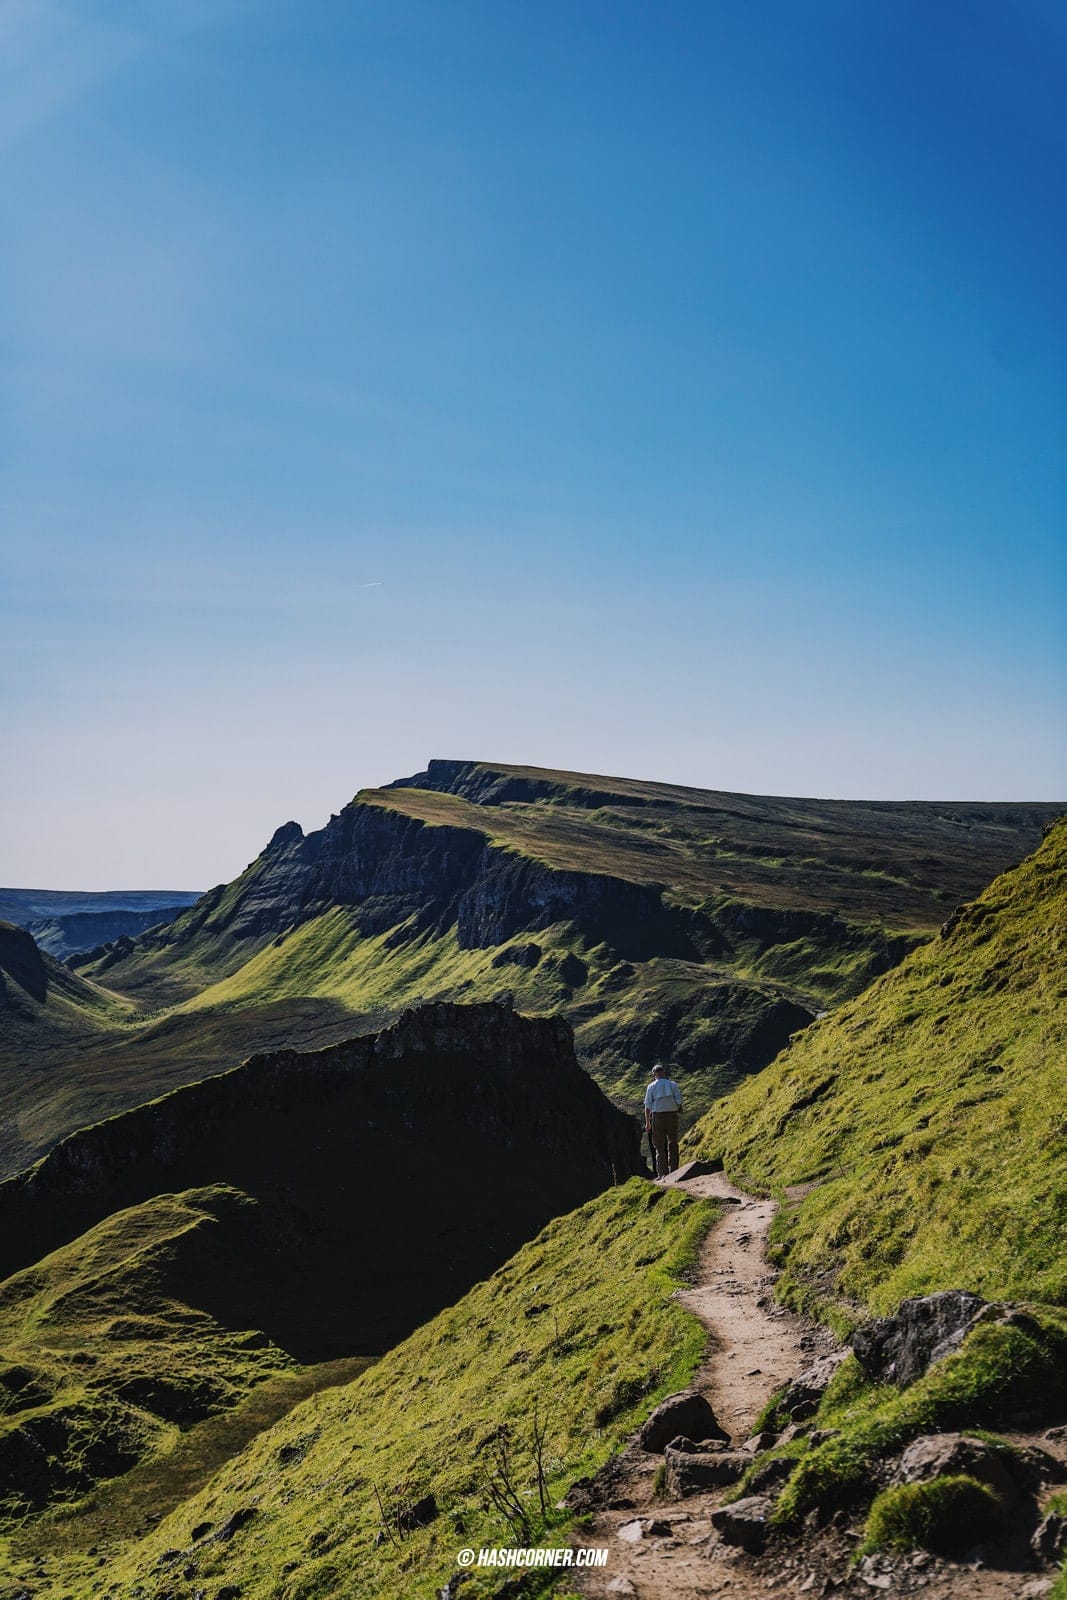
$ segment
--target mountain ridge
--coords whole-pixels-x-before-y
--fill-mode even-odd
[[[323,828],[307,835],[292,821],[276,830],[264,851],[231,883],[216,886],[168,926],[72,960],[74,968],[135,1012],[69,1052],[50,1050],[47,1075],[32,1071],[32,1043],[0,1052],[10,1078],[0,1097],[0,1171],[18,1169],[71,1129],[262,1049],[327,1044],[353,1033],[374,1031],[408,1006],[432,1000],[509,1002],[528,1014],[563,1013],[573,1024],[582,1061],[621,1105],[637,1106],[652,1060],[663,1054],[686,1079],[689,1108],[696,1113],[745,1074],[763,1066],[817,1013],[854,994],[940,926],[952,909],[1035,843],[1051,806],[778,800],[541,769],[434,761],[424,773],[357,796]]]

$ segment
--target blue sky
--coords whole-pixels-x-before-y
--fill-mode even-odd
[[[870,797],[1067,799],[1067,616],[1065,83],[1067,14],[1057,0],[744,0],[384,0],[5,1],[0,7],[0,724],[8,757],[0,784],[0,883],[66,888],[203,887],[234,875],[288,816],[315,827],[356,792],[448,755],[528,762],[758,792]]]

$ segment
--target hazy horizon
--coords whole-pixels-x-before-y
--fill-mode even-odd
[[[959,805],[966,804],[1015,805],[1060,804],[1056,796],[1020,795],[975,798],[967,795],[896,796],[805,794],[783,791],[772,796],[765,791],[726,789],[656,775],[586,770],[515,761],[496,762],[479,757],[449,759],[467,759],[491,766],[538,766],[545,771],[568,771],[583,777],[608,779],[619,778],[659,783],[701,791],[769,798],[850,802]],[[200,894],[220,883],[229,882],[265,848],[276,829],[291,821],[298,822],[305,835],[322,828],[339,807],[318,813],[318,820],[307,822],[298,817],[279,818],[256,845],[251,846],[248,856],[218,877],[180,884],[132,883],[125,884],[41,883],[0,883],[0,889],[65,890],[71,893],[133,892],[137,891],[186,893],[195,888]],[[383,780],[383,784],[424,771],[427,762]],[[374,788],[382,785],[365,784],[361,788]]]
[[[362,0],[341,9],[322,0],[141,0],[31,0],[0,15],[0,183],[11,224],[0,267],[0,718],[4,740],[0,880],[12,886],[77,890],[210,885],[233,878],[287,818],[315,829],[355,794],[451,755],[636,777],[732,792],[871,800],[1044,801],[1067,795],[1067,302],[1067,134],[1059,105],[1067,60],[1067,18],[1046,0],[926,7],[913,0],[716,3],[610,0]]]

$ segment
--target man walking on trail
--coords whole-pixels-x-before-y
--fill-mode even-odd
[[[682,1092],[678,1084],[668,1077],[666,1066],[657,1062],[653,1070],[654,1076],[646,1091],[644,1101],[646,1131],[650,1133],[656,1156],[657,1176],[662,1177],[678,1167],[678,1131],[679,1113],[682,1107]]]

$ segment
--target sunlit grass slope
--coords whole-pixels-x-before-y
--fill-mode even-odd
[[[49,1597],[80,1600],[89,1592],[124,1598],[175,1586],[214,1595],[233,1586],[244,1600],[429,1600],[455,1571],[460,1546],[533,1540],[546,1534],[531,1456],[535,1426],[543,1428],[548,1523],[561,1521],[554,1505],[571,1484],[603,1463],[656,1399],[687,1381],[704,1351],[704,1329],[672,1296],[715,1214],[712,1206],[634,1179],[554,1222],[489,1279],[398,1346],[356,1382],[314,1397],[263,1434],[148,1537],[128,1546],[67,1557],[50,1567]],[[502,1439],[528,1527],[514,1530],[491,1508],[492,1484],[500,1485]],[[395,1513],[432,1493],[438,1513],[427,1526],[400,1532]],[[476,1579],[464,1593],[483,1593]]]
[[[853,1001],[805,1031],[775,1063],[711,1109],[690,1135],[690,1148],[722,1156],[735,1182],[780,1194],[792,1185],[813,1185],[802,1198],[784,1206],[775,1229],[779,1256],[787,1268],[783,1287],[801,1300],[841,1296],[882,1312],[909,1295],[957,1286],[986,1295],[1067,1304],[1067,820],[1054,824],[1036,854],[999,878],[936,939]]]
[[[171,1451],[181,1429],[236,1405],[257,1385],[296,1366],[290,1357],[255,1330],[229,1331],[168,1287],[194,1235],[213,1228],[219,1215],[249,1202],[235,1191],[218,1187],[161,1197],[120,1212],[0,1285],[0,1525],[13,1526],[46,1506],[75,1500],[145,1459]]]

